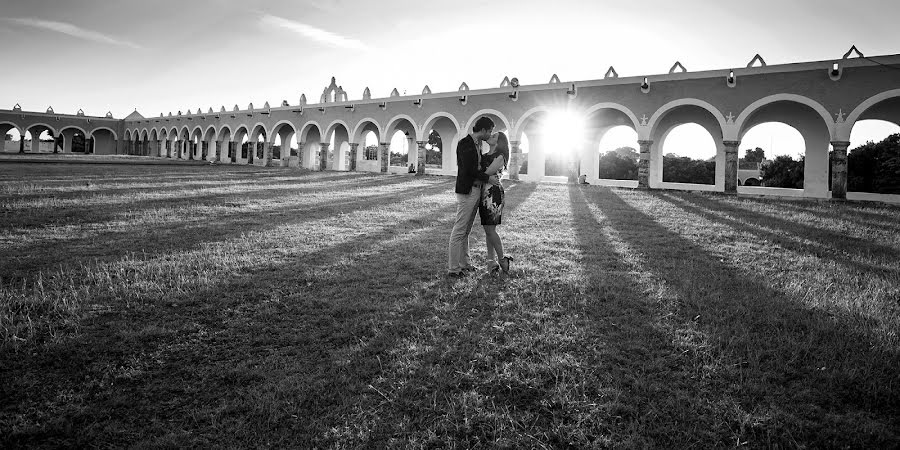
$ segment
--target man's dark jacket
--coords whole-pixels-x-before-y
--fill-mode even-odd
[[[476,146],[475,142],[471,135],[468,135],[458,142],[457,149],[457,159],[458,173],[456,183],[455,192],[459,194],[470,194],[473,184],[476,179],[486,183],[488,182],[489,176],[479,170],[478,155],[479,150]]]

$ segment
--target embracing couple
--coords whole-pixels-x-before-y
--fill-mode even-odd
[[[480,217],[485,232],[487,249],[488,272],[493,273],[499,271],[508,273],[512,258],[504,254],[501,239],[495,227],[501,223],[504,200],[504,191],[500,178],[509,161],[509,141],[504,133],[493,133],[494,123],[490,118],[481,117],[475,123],[471,132],[457,144],[457,156],[458,172],[455,190],[457,201],[457,212],[449,242],[448,277],[458,278],[478,269],[469,263],[469,236],[477,213]],[[482,142],[488,142],[490,149],[488,153],[482,155]]]

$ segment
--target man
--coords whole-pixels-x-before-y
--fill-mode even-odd
[[[466,272],[478,270],[469,263],[469,237],[481,197],[481,189],[484,183],[495,185],[500,184],[497,175],[489,176],[480,171],[481,144],[490,138],[494,127],[493,121],[486,117],[481,117],[475,123],[472,131],[457,144],[457,158],[458,172],[455,189],[458,204],[456,218],[450,235],[449,246],[448,276],[454,278],[464,276]]]

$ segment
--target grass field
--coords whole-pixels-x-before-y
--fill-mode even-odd
[[[766,447],[830,447],[897,448],[900,443],[900,210],[897,206],[749,198],[670,191],[617,190],[592,186],[510,183],[502,235],[515,262],[510,276],[475,275],[458,281],[444,277],[447,239],[454,210],[453,179],[234,167],[118,166],[0,164],[0,448],[61,446],[405,448]],[[483,267],[483,233],[475,227],[475,261]]]

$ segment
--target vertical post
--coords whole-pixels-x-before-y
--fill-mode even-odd
[[[273,151],[271,142],[266,141],[263,145],[263,167],[270,167],[273,159]]]
[[[67,135],[64,131],[62,134],[61,132],[63,143],[62,141],[63,153],[72,153],[72,141],[75,133]]]
[[[389,159],[389,143],[379,143],[379,151],[381,155],[381,172],[387,174],[390,160]]]
[[[509,179],[514,180],[519,180],[519,171],[521,163],[521,158],[522,156],[520,146],[520,141],[510,141],[510,160],[508,163]]]
[[[725,167],[724,192],[727,194],[737,194],[738,167],[739,160],[738,157],[738,146],[740,145],[740,141],[723,141],[723,145],[725,146]]]
[[[845,200],[847,191],[847,152],[850,142],[844,141],[831,141],[833,151],[831,161],[832,168],[831,183],[832,199],[841,200]]]
[[[327,166],[328,149],[331,143],[320,143],[320,153],[319,158],[320,166],[319,170],[322,171],[326,170]]]
[[[20,138],[19,153],[25,153],[25,148],[24,144],[25,140],[25,136],[23,132],[21,135],[20,133]]]
[[[357,158],[359,143],[350,143],[350,160],[349,171],[357,171]]]
[[[416,141],[417,149],[416,176],[425,176],[426,152],[425,146],[427,143],[427,141]]]
[[[649,189],[650,161],[652,140],[639,140],[638,143],[640,148],[638,168],[638,187],[641,189]]]

